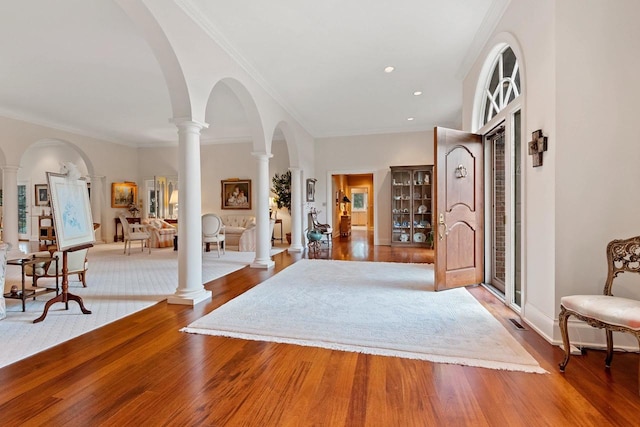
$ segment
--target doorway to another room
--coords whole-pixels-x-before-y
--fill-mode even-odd
[[[332,186],[332,192],[335,196],[335,206],[332,210],[332,214],[328,212],[326,218],[332,218],[334,226],[334,236],[343,237],[347,238],[351,236],[352,231],[374,231],[374,214],[373,173],[356,173],[354,174],[335,174],[331,176]]]

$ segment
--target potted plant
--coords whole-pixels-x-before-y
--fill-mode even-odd
[[[274,202],[278,209],[287,208],[290,215],[291,209],[291,170],[281,174],[275,173],[272,179],[273,188],[271,190],[276,196]],[[287,242],[291,244],[291,232],[286,233]]]

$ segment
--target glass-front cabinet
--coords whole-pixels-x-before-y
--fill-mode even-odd
[[[418,246],[433,247],[432,221],[433,165],[424,165],[422,166],[391,166],[391,193],[392,224],[391,246]]]

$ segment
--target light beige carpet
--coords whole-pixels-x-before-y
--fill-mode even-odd
[[[68,312],[62,303],[54,303],[43,323],[33,324],[33,320],[42,314],[45,302],[53,297],[53,293],[42,295],[35,300],[28,300],[23,314],[20,300],[6,299],[7,317],[0,321],[0,367],[7,365],[155,304],[173,294],[177,286],[177,253],[170,248],[152,249],[151,253],[134,251],[128,256],[123,254],[123,243],[95,245],[89,252],[89,269],[87,275],[88,288],[83,288],[76,275],[70,277],[70,292],[82,297],[86,308],[93,312],[89,315],[81,314],[78,303],[70,302]],[[203,284],[249,265],[255,259],[255,253],[228,251],[218,259],[216,250],[208,253],[203,252]],[[20,267],[8,265],[5,289],[9,290],[12,284],[20,286]],[[42,284],[52,284],[54,279],[45,279]],[[272,254],[283,250],[274,248]]]
[[[489,368],[541,373],[545,372],[538,363],[480,303],[465,288],[433,293],[433,265],[315,260],[301,260],[257,286],[181,330],[187,332],[302,345],[388,356],[392,356]]]

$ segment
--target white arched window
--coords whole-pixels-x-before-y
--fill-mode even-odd
[[[512,49],[507,45],[497,56],[495,63],[483,91],[484,99],[480,127],[487,123],[499,112],[520,95],[520,75],[518,61]]]

